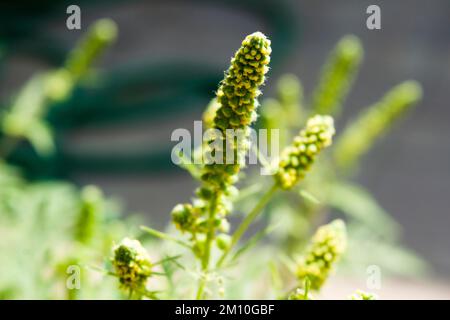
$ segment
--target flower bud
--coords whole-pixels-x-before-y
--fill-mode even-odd
[[[190,231],[193,227],[196,222],[196,217],[194,213],[194,207],[190,204],[177,204],[173,209],[171,213],[173,223],[174,223],[177,228],[181,231]]]
[[[344,222],[341,220],[334,220],[334,221],[319,228],[314,235],[310,244],[305,253],[300,259],[297,264],[296,276],[301,283],[308,279],[312,290],[319,290],[332,271],[333,267],[345,251],[346,247],[346,230]]]
[[[217,236],[216,242],[219,249],[224,250],[228,249],[231,243],[231,237],[227,234],[221,234]]]
[[[120,243],[113,248],[112,264],[116,275],[119,279],[121,286],[126,289],[140,291],[144,291],[146,283],[152,272],[151,268],[152,266],[150,259],[146,250],[144,249],[139,241],[127,238],[124,238]]]

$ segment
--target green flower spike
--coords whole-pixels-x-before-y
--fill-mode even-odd
[[[95,59],[115,40],[117,33],[117,28],[114,22],[108,19],[101,19],[90,28],[87,34],[70,53],[63,67],[33,76],[18,93],[9,110],[0,122],[0,129],[8,136],[13,139],[27,138],[40,154],[48,154],[54,150],[53,135],[49,126],[45,121],[45,117],[53,103],[62,101],[70,96],[76,84],[89,70]],[[10,152],[11,145],[6,152]]]
[[[359,39],[355,36],[349,35],[340,40],[331,54],[323,69],[319,83],[313,95],[312,109],[314,113],[335,115],[339,110],[341,105],[345,99],[359,68],[363,55],[363,49]]]
[[[256,109],[258,105],[257,97],[261,94],[259,88],[264,82],[270,60],[271,49],[269,40],[260,32],[255,32],[244,39],[241,46],[231,60],[231,64],[216,94],[216,103],[211,103],[205,116],[206,126],[214,130],[214,137],[210,137],[203,147],[203,159],[205,163],[201,170],[200,177],[202,184],[196,191],[197,198],[192,202],[192,209],[186,205],[176,207],[172,214],[173,220],[180,230],[190,232],[195,254],[200,258],[202,271],[205,272],[209,269],[212,245],[215,240],[220,250],[226,250],[230,241],[223,233],[216,239],[218,231],[225,233],[229,230],[226,216],[231,210],[232,205],[230,199],[238,191],[233,185],[237,182],[239,170],[244,166],[243,160],[249,146],[250,124],[257,119]],[[197,298],[203,298],[206,284],[205,277],[200,277]],[[207,161],[209,156],[214,157],[213,161]],[[212,124],[209,118],[214,114]],[[189,221],[183,227],[182,221]],[[224,161],[215,161],[220,159]],[[210,145],[213,140],[214,144]]]
[[[235,56],[231,61],[231,65],[225,76],[217,92],[217,101],[219,105],[216,110],[213,127],[223,133],[221,138],[225,139],[227,129],[242,130],[246,141],[248,137],[248,128],[251,123],[256,120],[256,109],[258,105],[257,97],[261,94],[258,87],[263,84],[270,60],[270,55],[271,51],[270,42],[261,32],[255,32],[245,38],[240,49],[236,52]],[[214,188],[218,189],[222,189],[234,183],[241,166],[240,160],[247,150],[247,144],[244,140],[241,145],[232,140],[232,145],[227,149],[233,152],[233,163],[216,164],[218,163],[207,164],[204,168],[202,180]],[[225,149],[222,155],[225,163],[227,158]]]
[[[333,270],[333,267],[346,250],[346,228],[344,222],[341,220],[334,220],[334,221],[319,228],[314,235],[311,243],[306,252],[297,263],[296,275],[299,281],[303,283],[307,278],[310,282],[310,288],[313,290],[319,290]]]
[[[115,41],[117,37],[117,26],[114,21],[107,19],[102,19],[97,21],[90,27],[86,36],[82,38],[75,48],[70,54],[65,64],[65,68],[70,74],[73,80],[76,81],[83,76],[84,76],[95,59],[103,52],[105,48]]]
[[[228,129],[241,130],[244,139],[229,139],[230,145],[222,150],[215,145],[215,152],[223,152],[224,163],[208,163],[203,166],[201,174],[202,186],[196,190],[197,197],[191,206],[187,204],[175,207],[172,213],[174,223],[181,231],[190,231],[195,238],[194,234],[209,232],[211,221],[213,228],[223,231],[227,224],[224,217],[231,209],[231,203],[226,199],[234,194],[237,190],[232,185],[237,181],[237,177],[242,165],[241,160],[248,147],[249,126],[256,118],[257,98],[261,93],[258,88],[263,84],[270,60],[271,49],[269,40],[260,32],[255,32],[245,38],[240,49],[236,53],[231,61],[231,65],[219,87],[216,99],[210,103],[204,115],[205,127],[218,130],[221,134],[220,140],[225,143],[227,131]],[[233,163],[226,163],[227,155],[227,150],[233,152]],[[204,150],[210,152],[209,145],[205,143]]]
[[[125,237],[118,245],[113,248],[113,254],[112,263],[116,275],[119,279],[122,288],[140,294],[146,292],[146,283],[152,272],[152,265],[147,252],[138,240],[133,240]]]
[[[370,293],[365,292],[361,290],[357,290],[355,293],[350,296],[350,299],[353,300],[378,300],[378,298],[376,294]]]
[[[406,81],[392,88],[381,100],[370,107],[366,110],[346,129],[337,142],[334,152],[334,157],[337,165],[342,168],[346,169],[351,167],[367,152],[377,139],[391,127],[393,123],[404,115],[406,111],[421,99],[422,95],[421,85],[414,81]]]
[[[275,176],[275,178],[280,187],[284,189],[290,189],[299,181],[304,178],[305,174],[308,170],[321,150],[332,144],[332,138],[335,132],[333,120],[330,116],[324,116],[316,115],[308,120],[305,129],[301,131],[299,135],[295,138],[292,146],[285,148],[280,158],[278,171]]]

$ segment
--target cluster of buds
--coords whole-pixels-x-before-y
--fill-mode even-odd
[[[334,265],[340,258],[346,250],[346,228],[344,222],[341,220],[334,220],[334,221],[319,228],[314,235],[310,244],[305,253],[297,262],[296,275],[299,281],[303,283],[307,278],[310,283],[311,290],[319,290],[332,271]]]
[[[142,293],[146,291],[146,284],[148,279],[152,274],[152,265],[147,252],[138,240],[134,240],[126,238],[113,248],[113,256],[111,260],[114,268],[114,273],[118,278],[122,287],[123,288],[132,292]]]
[[[74,81],[76,81],[87,73],[93,62],[104,50],[108,46],[117,38],[117,26],[111,19],[100,19],[90,27],[86,36],[79,42],[74,50],[70,54],[65,64],[65,68],[70,74]]]
[[[294,138],[293,144],[285,149],[282,154],[279,161],[278,168],[275,178],[280,187],[284,189],[290,189],[299,181],[304,178],[305,173],[308,171],[320,151],[332,143],[332,138],[335,132],[333,120],[330,116],[324,116],[316,115],[308,120],[305,129],[301,131],[299,135]]]
[[[242,165],[242,157],[247,150],[249,125],[256,120],[256,109],[258,105],[257,97],[261,94],[259,87],[263,84],[270,60],[271,49],[269,40],[259,31],[246,37],[241,46],[231,61],[231,65],[217,92],[217,101],[219,105],[216,110],[213,122],[213,128],[219,131],[224,144],[228,142],[230,146],[224,146],[222,154],[223,163],[213,163],[205,165],[202,180],[213,188],[223,188],[234,183]],[[229,139],[230,133],[235,135],[240,129],[243,137],[236,142],[234,136]],[[215,152],[220,151],[215,144]],[[232,158],[226,152],[232,152]],[[232,159],[232,163],[228,163],[227,159]]]
[[[263,84],[270,60],[271,47],[270,42],[265,35],[259,32],[255,32],[244,39],[240,48],[231,61],[231,65],[219,87],[216,98],[209,106],[205,117],[207,127],[213,129],[219,136],[210,137],[210,141],[205,142],[203,159],[210,155],[220,153],[222,162],[208,161],[202,168],[201,177],[202,185],[196,192],[197,197],[192,204],[177,205],[172,212],[173,222],[181,231],[191,233],[196,240],[198,235],[208,233],[210,228],[223,232],[227,232],[228,224],[225,217],[231,210],[231,204],[230,197],[236,193],[235,185],[239,171],[243,165],[243,158],[249,147],[248,137],[250,124],[256,120],[257,97],[261,94],[258,87]],[[223,144],[214,143],[214,148],[208,143],[219,140]],[[210,211],[215,211],[211,227]],[[224,240],[220,243],[223,248]],[[215,207],[211,208],[213,202]]]
[[[175,225],[177,229],[183,232],[189,232],[193,234],[201,234],[207,232],[207,219],[203,216],[202,212],[206,205],[206,203],[200,204],[201,200],[197,200],[196,205],[188,204],[190,203],[176,205],[172,210],[172,220]],[[214,224],[220,231],[224,232],[228,232],[229,228],[229,225],[226,219],[218,218]],[[223,216],[229,209],[225,209],[220,207],[218,209],[219,216]],[[220,203],[227,203],[229,202],[223,199]],[[202,190],[200,187],[197,191]]]
[[[359,67],[363,54],[363,49],[359,39],[349,34],[339,41],[329,58],[322,71],[321,79],[313,96],[313,100],[312,107],[315,113],[324,114],[333,114],[338,111],[352,84]]]
[[[256,118],[257,97],[260,95],[259,86],[263,84],[270,60],[271,49],[269,40],[261,32],[256,32],[246,37],[242,43],[241,47],[236,53],[234,57],[231,61],[231,66],[228,71],[217,92],[217,99],[220,105],[216,113],[214,121],[215,127],[223,130],[244,128],[250,125]]]

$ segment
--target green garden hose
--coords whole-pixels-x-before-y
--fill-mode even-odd
[[[124,173],[170,170],[175,168],[170,159],[170,145],[154,146],[146,151],[119,157],[112,152],[93,154],[74,153],[68,150],[65,137],[70,131],[87,126],[109,126],[139,121],[149,123],[178,115],[183,112],[201,111],[210,99],[211,93],[215,91],[223,72],[219,67],[206,65],[200,61],[187,61],[179,59],[117,68],[101,73],[94,89],[84,86],[77,86],[69,100],[53,105],[47,119],[55,131],[56,139],[56,151],[51,155],[43,158],[24,142],[10,157],[10,161],[24,168],[30,177],[43,178],[66,177],[79,172]],[[43,61],[52,66],[60,65],[67,53],[67,49],[49,36],[40,34],[41,25],[54,17],[60,17],[61,11],[71,2],[49,1],[40,2],[38,7],[27,10],[10,5],[0,11],[0,38],[3,42],[2,47],[6,57],[0,60],[0,65],[16,54],[25,53]],[[272,68],[276,69],[293,47],[297,30],[294,17],[288,1],[252,0],[230,0],[226,1],[208,1],[209,5],[223,5],[247,12],[263,20],[268,27],[276,54],[272,59]],[[112,6],[124,1],[94,1],[95,5],[105,5]],[[78,5],[84,8],[93,5],[92,1],[79,1]],[[200,5],[203,1],[191,1]],[[1,107],[8,106],[4,102]]]

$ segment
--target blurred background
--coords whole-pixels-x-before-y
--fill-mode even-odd
[[[69,179],[80,185],[95,184],[101,187],[107,195],[120,199],[128,212],[144,213],[147,222],[157,227],[164,226],[169,220],[169,212],[176,203],[188,200],[195,185],[190,176],[170,162],[170,151],[174,143],[170,141],[170,133],[177,128],[193,129],[193,120],[200,120],[202,110],[212,97],[233,53],[245,35],[260,30],[272,39],[274,57],[264,97],[274,95],[275,80],[286,71],[299,76],[303,83],[307,98],[317,82],[320,68],[337,41],[346,34],[354,34],[360,37],[365,48],[365,57],[357,80],[345,104],[343,116],[337,124],[337,130],[362,109],[376,101],[391,87],[406,79],[415,79],[423,85],[424,99],[385,139],[381,140],[365,159],[357,179],[372,192],[382,205],[403,227],[403,242],[429,262],[437,277],[450,279],[450,112],[449,108],[450,58],[450,2],[446,0],[372,1],[359,0],[321,1],[268,1],[84,1],[70,2],[46,0],[21,6],[4,2],[0,5],[0,98],[2,108],[8,107],[8,100],[34,73],[60,64],[68,51],[91,23],[100,18],[110,17],[118,24],[119,38],[97,65],[104,78],[95,88],[76,88],[72,97],[51,110],[48,119],[56,129],[56,154],[44,158],[25,145],[11,155],[11,161],[24,169],[30,179]],[[381,8],[381,30],[367,30],[366,25],[366,7],[377,3]],[[66,25],[68,4],[78,4],[81,9],[81,30],[67,30]]]

